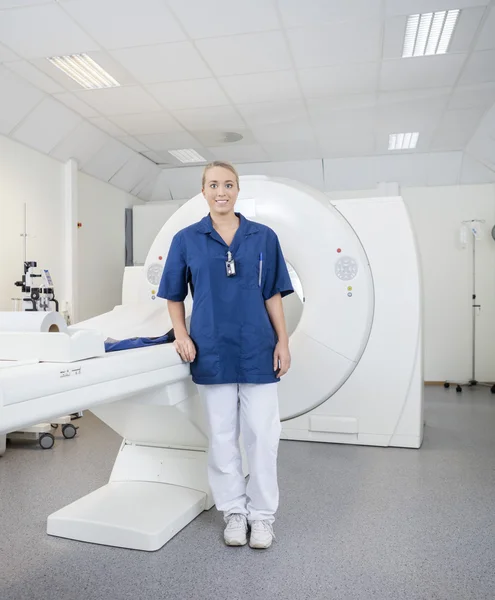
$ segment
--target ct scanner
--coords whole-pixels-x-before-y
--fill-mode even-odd
[[[282,439],[412,448],[420,448],[423,436],[423,373],[420,271],[414,236],[404,203],[400,197],[372,198],[331,202],[323,193],[292,181],[257,176],[241,178],[237,211],[276,230],[301,302],[293,295],[284,300],[290,329],[291,371],[279,382]],[[207,437],[204,416],[187,364],[182,363],[171,344],[117,352],[69,364],[51,363],[25,364],[21,361],[0,369],[0,434],[65,414],[89,409],[124,438],[108,484],[49,516],[47,533],[81,541],[145,550],[156,550],[213,503],[207,481]],[[165,302],[155,295],[172,237],[178,230],[202,218],[208,210],[201,193],[185,204],[167,221],[153,243],[144,266],[128,273],[124,280],[124,302],[112,311],[76,325],[80,328],[95,329],[114,339],[162,335],[171,328]],[[190,312],[190,296],[185,309]]]

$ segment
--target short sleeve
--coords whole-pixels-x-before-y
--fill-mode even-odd
[[[188,290],[187,285],[187,267],[182,246],[181,232],[178,232],[173,238],[162,275],[157,296],[171,301],[182,302],[186,298]]]
[[[283,297],[294,292],[293,288],[287,267],[277,235],[272,230],[267,241],[266,272],[266,276],[263,287],[263,296],[266,301],[278,293]]]

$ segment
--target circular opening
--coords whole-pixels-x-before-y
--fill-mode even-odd
[[[289,336],[290,337],[297,327],[301,318],[304,307],[304,293],[301,281],[297,273],[290,263],[286,262],[289,274],[295,293],[286,296],[283,300],[287,331]]]
[[[59,328],[58,325],[54,324],[53,324],[51,325],[50,326],[48,332],[59,332]]]

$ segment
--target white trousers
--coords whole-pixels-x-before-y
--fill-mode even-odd
[[[245,514],[249,522],[256,520],[266,520],[273,523],[279,501],[279,493],[277,477],[277,463],[278,449],[281,430],[277,390],[277,383],[271,384],[239,384],[197,385],[205,407],[209,428],[208,478],[216,508],[224,513],[224,518],[233,513]],[[239,438],[241,433],[249,466],[249,478],[247,484],[243,474]]]

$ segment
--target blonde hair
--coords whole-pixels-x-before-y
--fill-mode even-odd
[[[204,188],[206,180],[206,174],[208,170],[215,167],[219,167],[224,168],[232,172],[235,177],[238,189],[240,188],[239,183],[239,176],[234,166],[230,163],[226,161],[213,161],[205,166],[202,177],[202,188]]]

